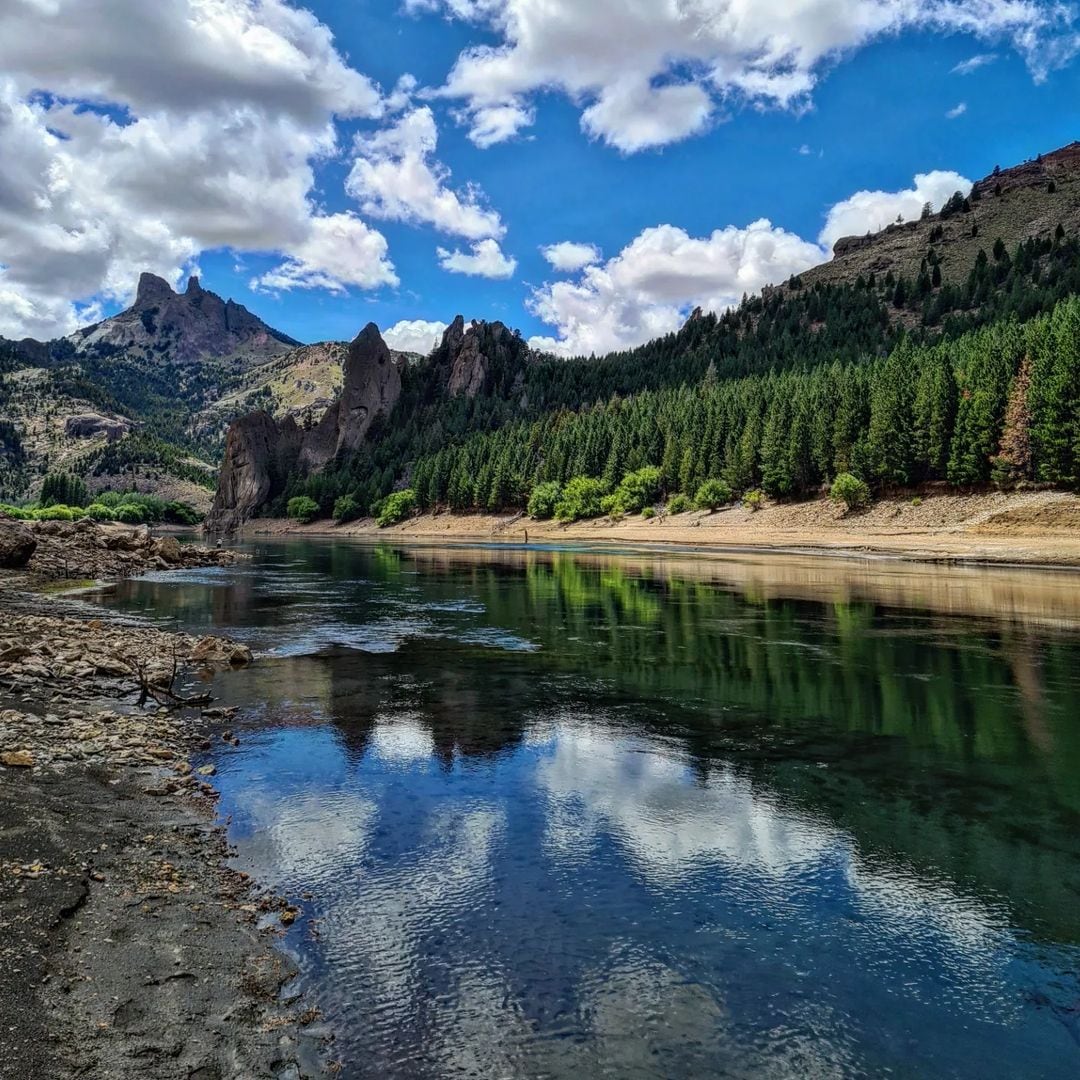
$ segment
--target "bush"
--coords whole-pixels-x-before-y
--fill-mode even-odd
[[[85,516],[96,521],[108,522],[113,520],[114,510],[97,502],[95,502],[86,508],[84,512]]]
[[[848,512],[865,506],[870,501],[870,490],[865,482],[850,473],[841,473],[835,479],[830,490],[830,496],[834,501],[843,502]]]
[[[64,505],[56,504],[39,508],[33,512],[33,519],[43,521],[72,521],[82,514],[81,508],[74,509]]]
[[[353,495],[347,494],[338,498],[335,502],[332,517],[340,523],[351,521],[359,517],[361,512],[360,504]]]
[[[307,496],[297,496],[290,499],[287,504],[287,516],[303,524],[310,523],[319,513],[319,504]]]
[[[723,505],[730,503],[733,499],[733,491],[723,480],[711,479],[705,481],[699,488],[695,496],[695,505],[699,509],[712,511]]]
[[[742,503],[745,508],[752,511],[759,511],[763,506],[765,495],[759,488],[745,493],[742,498]]]
[[[913,507],[918,507],[922,505],[922,499],[918,496],[914,496],[910,501],[910,505]]]
[[[568,482],[555,509],[555,517],[561,522],[571,522],[586,518],[598,517],[603,511],[602,501],[605,493],[605,486],[601,480],[585,476],[577,476]]]
[[[33,517],[33,512],[23,508],[8,504],[0,504],[0,516],[4,516],[18,520],[31,520]]]
[[[693,508],[690,499],[685,495],[680,493],[671,497],[667,504],[667,510],[669,514],[674,515],[685,513]]]
[[[188,526],[193,526],[199,524],[203,518],[202,514],[189,504],[174,500],[165,504],[163,515],[164,520],[173,524]]]
[[[395,492],[385,498],[382,502],[376,521],[379,527],[386,527],[399,523],[414,513],[417,507],[417,499],[415,491],[408,489],[401,491]]]
[[[141,524],[146,522],[147,518],[146,511],[141,504],[124,502],[113,509],[114,520],[127,524]]]
[[[647,506],[642,509],[641,513],[642,519],[649,520],[655,518],[656,512],[654,508],[650,506]]]
[[[626,475],[617,487],[615,494],[618,501],[617,505],[624,512],[638,512],[647,504],[653,502],[659,494],[661,474],[659,468],[647,466]]]
[[[614,523],[621,521],[624,517],[626,512],[621,495],[617,493],[613,493],[605,496],[601,500],[601,511]]]
[[[562,486],[556,481],[548,481],[538,485],[533,489],[527,505],[527,511],[530,516],[536,519],[551,519],[555,514],[556,508],[562,496]]]

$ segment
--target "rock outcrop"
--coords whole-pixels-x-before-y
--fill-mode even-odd
[[[27,566],[37,547],[37,541],[30,529],[16,521],[0,517],[0,568],[17,569]]]
[[[401,371],[374,323],[368,325],[350,345],[345,361],[341,394],[314,428],[303,433],[290,414],[279,422],[263,411],[250,414],[230,424],[217,493],[204,529],[211,535],[229,534],[238,528],[279,492],[288,474],[297,470],[308,475],[322,470],[341,453],[356,451],[363,443],[376,416],[389,414],[401,394]]]
[[[445,372],[447,390],[452,396],[463,394],[471,398],[487,389],[495,372],[517,369],[527,360],[529,350],[523,339],[500,322],[474,321],[466,328],[463,316],[458,315],[445,332],[441,343],[433,354],[434,363]]]
[[[71,438],[92,438],[104,436],[110,441],[119,440],[133,428],[133,423],[125,418],[105,416],[95,413],[85,413],[66,417],[64,428],[65,435]]]
[[[226,440],[225,453],[214,502],[205,524],[205,531],[212,535],[231,534],[271,498],[276,480],[281,481],[298,459],[301,442],[301,432],[290,416],[278,424],[267,412],[259,411],[241,418],[230,425]]]
[[[344,366],[342,391],[338,400],[327,410],[319,424],[305,436],[301,452],[301,467],[307,472],[317,472],[342,452],[354,451],[361,446],[376,415],[380,413],[389,414],[401,394],[401,374],[375,324],[367,325],[350,345]]]
[[[199,278],[192,275],[183,294],[175,292],[167,281],[151,273],[140,275],[134,305],[117,315],[78,331],[67,339],[77,354],[138,350],[167,354],[172,363],[192,363],[206,358],[242,355],[252,363],[263,362],[298,345],[296,341],[270,327],[241,305],[202,288]]]

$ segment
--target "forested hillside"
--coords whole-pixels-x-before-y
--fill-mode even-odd
[[[290,497],[307,496],[328,516],[343,495],[354,514],[369,511],[395,490],[410,489],[418,506],[492,510],[524,507],[537,485],[585,477],[597,480],[594,504],[629,472],[650,466],[659,470],[655,494],[695,496],[707,480],[732,496],[760,489],[775,497],[805,496],[844,471],[879,487],[938,481],[960,486],[1031,481],[1077,486],[1080,443],[1080,323],[1080,240],[1056,228],[1051,237],[1027,240],[1009,252],[1001,242],[979,251],[962,285],[943,283],[930,250],[916,280],[863,278],[849,285],[790,283],[721,316],[696,314],[681,331],[623,355],[566,361],[530,357],[525,349],[499,367],[476,397],[445,394],[437,355],[405,371],[401,400],[360,452],[311,477],[294,477],[269,509],[282,513]]]

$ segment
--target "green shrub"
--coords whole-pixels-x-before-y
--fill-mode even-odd
[[[918,507],[922,505],[922,499],[918,496],[914,496],[910,501],[910,505],[914,507]]]
[[[555,515],[556,508],[562,496],[562,486],[556,481],[549,481],[536,485],[531,494],[527,506],[527,511],[530,516],[536,519],[549,519]]]
[[[288,500],[287,509],[287,516],[303,524],[311,522],[319,513],[319,504],[307,496],[297,496]]]
[[[417,507],[417,495],[411,488],[391,494],[384,499],[376,519],[377,525],[381,527],[387,527],[399,523],[414,513]]]
[[[113,508],[119,505],[123,498],[122,494],[118,492],[109,490],[110,491],[103,491],[97,494],[94,499],[94,503],[100,505]]]
[[[561,522],[572,522],[585,518],[594,518],[603,513],[602,501],[605,494],[605,484],[597,479],[585,476],[578,476],[573,478],[566,484],[561,497],[555,508],[555,517]]]
[[[113,520],[114,514],[114,510],[97,502],[95,502],[85,508],[84,515],[92,520],[105,522]]]
[[[866,506],[870,499],[870,490],[865,482],[850,473],[841,473],[834,480],[830,490],[830,496],[834,501],[843,502],[848,511]]]
[[[678,493],[669,499],[667,505],[667,510],[669,514],[675,515],[685,513],[693,508],[690,499],[682,493]]]
[[[698,489],[694,499],[695,505],[699,509],[712,511],[731,502],[734,496],[732,490],[728,484],[721,480],[711,479],[705,481]]]
[[[115,507],[113,511],[114,520],[127,524],[141,524],[146,522],[147,518],[146,512],[142,505],[135,503],[124,502]]]
[[[742,505],[747,509],[753,511],[757,511],[761,509],[764,503],[764,493],[759,489],[755,489],[744,493],[742,500]]]
[[[163,515],[164,520],[172,524],[191,526],[199,524],[203,519],[203,515],[189,504],[174,500],[165,504]]]
[[[24,508],[8,504],[0,504],[0,515],[19,520],[29,520],[33,518],[33,512]]]
[[[642,519],[649,520],[655,518],[656,512],[652,506],[647,506],[642,509],[641,513]]]
[[[63,505],[55,504],[39,508],[33,512],[33,519],[43,521],[72,521],[82,514],[81,508],[73,508]]]
[[[623,519],[627,511],[620,493],[613,493],[603,497],[600,504],[602,513],[606,514],[612,522],[618,522]]]
[[[627,513],[640,511],[645,505],[654,501],[659,495],[661,475],[659,468],[647,466],[626,475],[617,487],[615,494],[618,500],[618,505],[622,511]]]
[[[360,505],[354,496],[349,493],[338,498],[335,502],[332,517],[340,523],[351,521],[359,517],[361,512]]]

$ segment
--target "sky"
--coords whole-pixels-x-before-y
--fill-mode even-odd
[[[834,240],[916,215],[990,172],[1080,138],[1080,8],[1055,0],[310,0],[0,0],[0,336],[58,337],[128,306],[140,271],[151,270],[180,287],[190,273],[301,341],[348,339],[374,320],[394,347],[427,352],[453,316],[502,320],[544,350],[571,356],[628,348],[677,328],[696,305],[715,310],[829,258]]]

